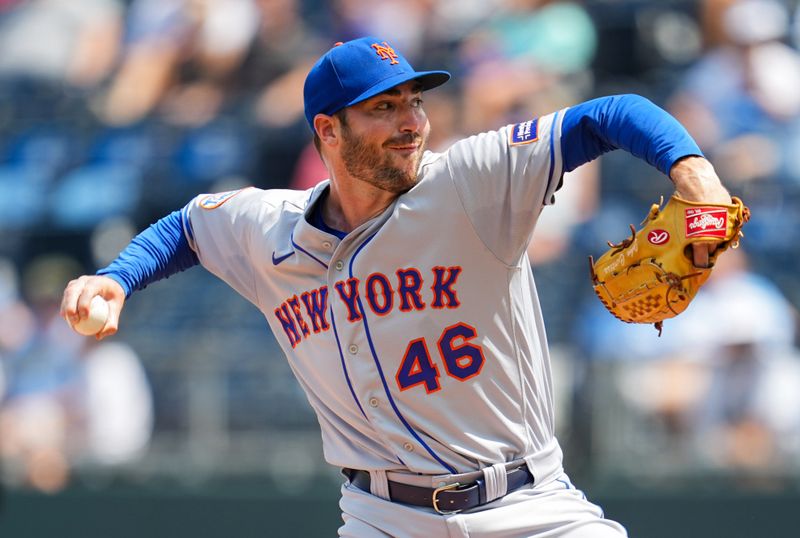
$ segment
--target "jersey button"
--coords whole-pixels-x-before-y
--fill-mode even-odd
[[[329,249],[332,247],[332,243],[329,241],[324,241],[322,244],[324,248]]]
[[[343,269],[344,265],[344,263],[340,260],[335,263],[335,268],[340,271]]]
[[[378,407],[379,403],[379,401],[377,398],[373,397],[369,399],[369,405],[374,408]]]
[[[349,347],[349,352],[354,355],[358,352],[358,346],[354,345],[356,344],[351,344]]]
[[[405,442],[407,443],[404,443],[403,448],[408,452],[412,452],[414,449],[414,445],[409,442]]]

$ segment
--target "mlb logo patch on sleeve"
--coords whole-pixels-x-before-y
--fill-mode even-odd
[[[199,206],[206,210],[214,209],[220,206],[240,192],[242,190],[235,190],[219,193],[206,195],[199,200]]]
[[[537,119],[531,120],[513,125],[510,131],[510,139],[509,143],[511,146],[528,144],[537,140],[538,138],[538,117]]]

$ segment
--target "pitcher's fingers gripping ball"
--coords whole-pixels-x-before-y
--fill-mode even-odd
[[[673,317],[684,311],[709,276],[717,257],[729,247],[737,248],[742,227],[749,218],[749,210],[740,199],[733,197],[730,205],[710,204],[691,202],[674,195],[662,210],[659,204],[654,204],[638,233],[631,224],[632,236],[618,244],[609,243],[610,249],[595,262],[590,255],[590,270],[594,291],[609,311],[620,320],[632,323],[654,323],[660,334],[663,320]],[[696,267],[693,262],[691,246],[695,243],[712,243],[718,245],[710,255],[708,267]]]
[[[99,333],[104,327],[108,319],[110,310],[107,301],[98,295],[92,298],[90,305],[88,316],[84,318],[83,317],[70,324],[73,330],[82,335],[89,336],[93,336]]]

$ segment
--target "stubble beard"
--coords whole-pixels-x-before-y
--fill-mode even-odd
[[[370,184],[382,190],[395,194],[403,194],[415,186],[418,180],[418,168],[426,141],[418,134],[408,134],[391,141],[392,145],[402,145],[414,143],[421,141],[420,150],[409,159],[411,162],[409,168],[402,168],[392,164],[392,156],[383,149],[367,143],[363,138],[352,133],[349,127],[345,123],[342,127],[344,145],[342,153],[342,157],[346,170],[352,177]]]

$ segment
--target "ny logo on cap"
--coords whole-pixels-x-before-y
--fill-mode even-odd
[[[371,46],[376,52],[382,60],[391,60],[390,64],[396,64],[400,63],[397,60],[398,56],[391,46],[384,40],[383,45],[374,42]]]

